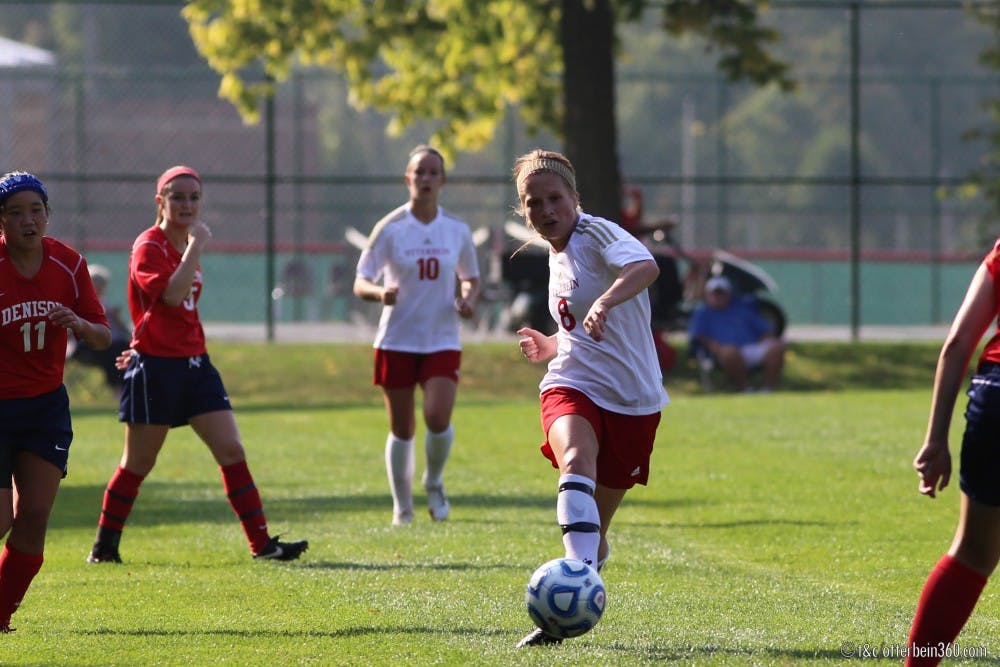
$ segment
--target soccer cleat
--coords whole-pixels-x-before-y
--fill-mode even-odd
[[[410,524],[413,520],[414,516],[412,511],[405,511],[401,512],[394,512],[392,521],[392,525],[397,526],[402,526]]]
[[[531,646],[555,645],[563,642],[562,638],[553,636],[546,633],[540,628],[536,628],[521,640],[515,647],[520,648]]]
[[[265,548],[253,556],[254,559],[269,559],[286,561],[298,559],[300,555],[308,549],[308,541],[304,540],[293,542],[281,542],[278,535],[271,538],[269,542]]]
[[[121,564],[122,562],[118,549],[103,546],[99,543],[95,543],[90,553],[85,561],[90,564],[109,563]]]
[[[427,494],[428,510],[431,518],[435,521],[446,521],[450,512],[450,506],[445,494],[443,484],[433,486],[424,485]]]

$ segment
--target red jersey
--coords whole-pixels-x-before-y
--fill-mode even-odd
[[[73,310],[79,317],[96,324],[108,325],[108,320],[97,295],[88,271],[86,260],[74,249],[52,238],[44,237],[42,243],[44,256],[40,270],[32,278],[26,278],[17,271],[10,259],[5,239],[0,237],[0,348],[0,399],[35,397],[58,389],[63,383],[68,330],[48,321],[48,311],[56,305],[63,305]]]
[[[983,262],[993,279],[994,285],[994,311],[1000,317],[1000,239],[998,239],[993,248],[986,256]],[[986,345],[980,357],[980,362],[1000,363],[1000,322],[998,328]]]
[[[154,226],[141,233],[134,243],[131,251],[127,297],[133,328],[131,347],[141,353],[161,357],[195,357],[206,353],[205,336],[197,309],[197,302],[203,287],[200,266],[197,271],[190,292],[179,306],[172,307],[162,301],[162,295],[171,277],[181,263],[182,253],[173,246],[161,228]]]

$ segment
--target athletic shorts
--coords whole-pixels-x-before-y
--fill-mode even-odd
[[[657,428],[661,417],[661,412],[644,415],[625,415],[600,408],[591,399],[581,392],[567,387],[557,387],[546,390],[541,397],[541,416],[543,431],[547,434],[553,422],[559,417],[570,414],[579,415],[587,419],[594,431],[599,445],[597,464],[597,482],[606,487],[618,489],[628,489],[637,484],[646,485],[648,481],[649,465]],[[553,467],[558,468],[558,464],[548,440],[541,447],[542,454],[551,461]]]
[[[740,353],[745,365],[750,368],[754,368],[761,365],[767,353],[778,341],[772,338],[767,339],[749,344],[740,346]]]
[[[64,385],[54,391],[35,397],[0,400],[0,488],[12,489],[12,476],[18,451],[28,451],[33,453],[56,466],[66,477],[69,449],[73,438],[68,395]]]
[[[461,358],[461,350],[446,350],[429,353],[416,353],[377,349],[374,351],[374,373],[373,384],[381,386],[386,389],[398,389],[412,387],[419,383],[421,387],[431,377],[446,377],[458,383]]]
[[[125,372],[119,410],[119,421],[129,423],[159,424],[174,427],[186,425],[192,417],[209,412],[232,409],[229,398],[219,374],[206,354],[197,357],[183,358],[154,357],[133,352],[129,365]]]
[[[970,498],[985,505],[1000,506],[1000,364],[984,363],[977,369],[967,393],[969,399],[965,413],[966,425],[962,442],[960,468],[960,488]]]

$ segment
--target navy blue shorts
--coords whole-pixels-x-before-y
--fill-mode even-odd
[[[18,451],[30,451],[53,464],[66,476],[69,450],[73,437],[68,395],[64,385],[56,390],[36,397],[0,400],[0,488],[12,489],[12,478],[16,456]]]
[[[129,423],[159,424],[174,427],[186,425],[192,417],[209,412],[232,409],[228,396],[219,374],[211,363],[207,354],[189,358],[176,358],[156,357],[134,353],[125,372],[119,410],[119,421]]]
[[[966,425],[962,442],[960,472],[960,488],[970,498],[980,503],[993,506],[1000,506],[1000,364],[984,363],[977,369],[967,393],[969,400],[965,413]]]

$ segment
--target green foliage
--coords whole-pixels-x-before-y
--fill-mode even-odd
[[[995,238],[995,220],[1000,214],[1000,96],[995,96],[984,100],[983,105],[989,115],[990,125],[970,130],[967,136],[972,139],[985,140],[987,149],[982,158],[980,167],[970,176],[965,193],[973,196],[981,192],[991,206],[991,216],[983,224],[983,237],[990,239]],[[974,6],[971,10],[978,20],[993,32],[994,42],[980,53],[979,62],[985,67],[993,70],[1000,75],[1000,10],[995,6]]]
[[[391,1],[327,0],[323,2],[235,0],[194,0],[183,8],[196,47],[221,76],[220,94],[234,103],[248,122],[259,119],[258,100],[272,93],[274,82],[283,82],[296,62],[332,68],[346,76],[354,104],[390,113],[390,135],[425,120],[437,126],[432,141],[451,153],[456,149],[475,150],[490,142],[508,107],[516,108],[529,132],[560,130],[562,51],[559,41],[559,3],[542,0],[493,0],[481,2],[454,0]],[[673,33],[696,32],[721,50],[720,66],[731,78],[744,78],[759,84],[776,81],[789,88],[788,66],[769,55],[764,48],[778,39],[777,32],[758,26],[755,5],[747,2],[691,2],[676,0],[664,4],[665,26]],[[617,20],[636,21],[652,3],[629,0],[613,3]]]
[[[440,122],[434,141],[445,148],[481,146],[490,140],[508,105],[519,107],[526,126],[532,129],[556,125],[560,62],[553,29],[554,17],[551,3],[502,0],[485,3],[450,1],[425,2],[330,0],[323,2],[253,2],[249,0],[198,0],[183,8],[196,46],[223,77],[219,93],[233,101],[248,120],[257,118],[257,99],[271,91],[269,82],[247,82],[242,74],[260,64],[269,80],[282,82],[298,59],[304,64],[335,68],[348,79],[353,103],[361,107],[370,106],[391,114],[391,135],[421,120]]]

